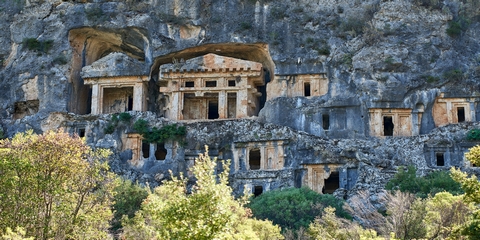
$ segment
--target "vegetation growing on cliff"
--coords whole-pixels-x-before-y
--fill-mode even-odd
[[[274,190],[266,192],[257,197],[253,198],[248,205],[252,210],[253,215],[260,219],[267,219],[272,221],[282,227],[283,230],[297,230],[301,228],[308,228],[309,224],[315,219],[315,217],[320,215],[324,208],[329,207],[334,207],[337,216],[351,220],[351,216],[343,208],[344,201],[340,200],[329,194],[320,194],[308,188],[287,188],[289,189]]]
[[[258,220],[251,218],[251,214],[248,208],[242,207],[247,201],[246,197],[237,200],[233,197],[231,188],[228,184],[229,163],[222,162],[223,171],[217,175],[215,174],[217,167],[217,160],[209,157],[207,148],[205,154],[199,156],[192,170],[196,178],[196,183],[190,190],[187,186],[187,180],[183,176],[179,178],[172,176],[172,180],[164,183],[149,194],[134,218],[125,219],[124,236],[129,239],[282,239],[279,227],[275,226],[269,221]]]

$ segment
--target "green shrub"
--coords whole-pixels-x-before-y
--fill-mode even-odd
[[[320,194],[308,188],[288,188],[288,189],[268,191],[255,198],[251,199],[251,201],[247,206],[251,209],[254,216],[259,219],[268,219],[281,226],[284,232],[288,229],[297,230],[301,227],[308,228],[309,224],[314,220],[316,216],[320,215],[324,208],[330,206],[335,208],[337,216],[350,219],[351,217],[342,207],[345,201],[337,199],[332,195],[328,194]]]
[[[443,78],[449,81],[461,81],[463,78],[463,74],[462,70],[458,69],[454,69],[443,73]]]
[[[55,64],[64,65],[68,62],[66,57],[62,54],[60,55],[55,58],[54,58],[52,62]]]
[[[163,126],[159,129],[155,127],[149,130],[148,121],[140,119],[135,122],[133,127],[136,131],[142,135],[144,141],[148,143],[162,143],[168,140],[182,141],[183,138],[186,134],[186,128],[183,126],[177,126],[177,124],[171,124]]]
[[[467,140],[480,140],[480,129],[472,129],[468,131],[467,136]]]
[[[387,184],[385,188],[389,190],[399,190],[403,192],[409,192],[415,194],[419,197],[424,198],[428,197],[428,195],[434,195],[439,192],[446,191],[454,195],[458,195],[463,194],[460,184],[454,181],[451,177],[448,171],[436,171],[431,173],[424,177],[416,177],[416,168],[413,166],[408,166],[406,172],[402,167],[398,172]]]
[[[431,83],[438,82],[438,80],[441,80],[439,79],[441,78],[430,75],[425,75],[420,77],[424,80],[426,81],[424,82]]]
[[[135,212],[139,210],[143,201],[148,195],[148,190],[138,185],[133,183],[129,180],[122,180],[119,186],[118,185],[115,189],[116,194],[114,198],[115,204],[113,204],[112,209],[114,212],[114,217],[112,221],[112,229],[116,230],[122,227],[121,221],[123,216],[125,215],[131,218],[135,215]]]
[[[132,117],[128,112],[122,112],[124,113],[120,113],[118,116],[119,120],[123,122],[131,122],[129,121],[133,118]]]
[[[248,30],[252,28],[252,27],[251,23],[247,22],[241,22],[240,24],[240,28],[243,30]]]
[[[23,43],[23,46],[27,47],[29,50],[46,53],[52,48],[53,44],[53,40],[40,41],[35,38],[25,38],[22,43]]]
[[[344,32],[348,33],[353,36],[359,35],[359,34],[363,33],[363,31],[365,24],[365,20],[363,19],[352,17],[350,17],[345,20],[341,22],[340,26],[340,30]]]
[[[118,126],[118,120],[119,122],[118,115],[119,114],[113,114],[111,117],[111,118],[107,124],[106,128],[104,129],[104,133],[107,134],[112,134],[117,126]]]
[[[470,21],[467,19],[463,17],[458,17],[458,19],[457,20],[453,20],[449,22],[448,27],[446,30],[446,33],[451,37],[456,37],[460,36],[463,31],[467,30],[470,24]]]

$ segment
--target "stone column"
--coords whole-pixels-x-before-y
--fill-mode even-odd
[[[133,91],[133,110],[136,111],[144,111],[145,109],[143,108],[144,104],[144,86],[143,82],[138,82],[140,83],[135,83]]]
[[[227,101],[227,95],[225,91],[220,91],[218,97],[218,107],[219,119],[225,119],[228,117],[227,108],[228,110]]]
[[[239,90],[237,93],[237,97],[236,116],[237,118],[241,118],[248,117],[248,89],[244,88],[246,89]]]
[[[469,103],[470,113],[470,117],[469,121],[476,121],[475,105],[475,102],[472,100],[471,99]]]
[[[102,97],[102,88],[97,84],[93,84],[92,87],[92,93],[91,110],[91,114],[101,114],[102,112],[102,107],[101,103]]]
[[[168,102],[169,108],[169,117],[173,120],[183,120],[183,116],[181,113],[182,108],[183,110],[183,106],[184,104],[183,99],[181,96],[181,92],[172,92],[172,99],[171,97],[169,104]]]

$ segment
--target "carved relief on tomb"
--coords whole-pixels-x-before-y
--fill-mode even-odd
[[[245,143],[241,142],[234,143],[234,149],[233,153],[234,159],[234,167],[235,171],[250,170],[280,170],[284,168],[284,144],[287,143],[283,140],[278,140],[274,141],[250,142]]]
[[[473,121],[475,118],[475,103],[474,99],[464,98],[444,98],[443,92],[435,101],[432,109],[432,113],[436,127],[442,126],[447,124],[454,123]]]
[[[356,182],[358,175],[357,168],[347,168],[346,166],[337,164],[307,164],[303,167],[307,169],[307,171],[303,178],[302,183],[303,186],[307,186],[313,190],[319,193],[332,193],[339,188],[342,188],[348,190],[352,189]]]
[[[307,173],[304,177],[302,185],[307,186],[313,190],[319,193],[331,193],[340,187],[339,173],[338,171],[339,165],[331,164],[327,165],[321,164],[310,164],[305,166],[307,169]]]
[[[259,63],[226,57],[223,57],[212,54],[207,54],[205,56],[188,60],[181,66],[170,65],[162,66],[160,72],[160,92],[164,95],[167,102],[164,108],[165,114],[168,118],[176,120],[241,118],[256,115],[259,110],[259,98],[261,95],[257,88],[264,85],[264,79],[262,65]]]
[[[130,133],[123,137],[122,138],[122,151],[128,150],[132,150],[132,157],[129,162],[132,165],[136,167],[142,167],[146,160],[163,161],[167,159],[167,158],[172,159],[175,154],[175,148],[173,145],[176,143],[147,143],[142,140],[142,135],[135,133]]]
[[[112,53],[83,68],[82,69],[81,75],[84,80],[84,84],[91,86],[91,114],[113,113],[122,112],[133,110],[138,111],[145,111],[147,108],[146,93],[147,95],[147,85],[149,78],[144,73],[143,63],[131,58],[125,54],[121,53]]]
[[[421,121],[422,111],[416,111],[412,112],[412,109],[396,109],[379,108],[375,109],[369,109],[370,119],[369,118],[370,128],[370,136],[408,136],[417,135],[419,131],[420,121]]]
[[[328,91],[328,80],[325,74],[321,73],[322,74],[310,74],[288,75],[275,75],[275,79],[267,84],[267,100],[273,99],[279,97],[292,97],[303,96],[307,97],[312,96],[320,96],[325,95]]]

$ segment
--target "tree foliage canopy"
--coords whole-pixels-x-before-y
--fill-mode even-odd
[[[320,194],[308,188],[288,188],[286,189],[268,191],[255,198],[253,198],[248,206],[251,208],[254,216],[260,219],[268,219],[279,225],[284,229],[298,230],[300,227],[307,228],[316,216],[320,215],[325,207],[330,206],[334,207],[338,216],[345,218],[351,218],[350,216],[343,208],[344,201],[340,200],[329,194]]]
[[[34,134],[30,132],[16,134],[12,139],[0,140],[0,235],[9,233],[7,229],[16,229],[20,227],[26,230],[25,236],[31,236],[37,239],[86,239],[106,239],[112,213],[110,207],[113,197],[113,189],[117,182],[116,177],[108,171],[108,164],[102,160],[109,155],[109,151],[101,150],[93,151],[78,137],[71,137],[67,133],[57,132],[50,132],[40,135]]]
[[[439,192],[446,191],[451,193],[454,195],[459,195],[464,193],[459,183],[452,179],[448,171],[436,171],[431,173],[426,176],[422,177],[418,177],[416,173],[416,168],[413,166],[408,166],[406,171],[401,167],[398,172],[387,184],[385,188],[389,190],[399,190],[403,192],[407,192],[412,193],[419,197],[424,198],[428,197],[428,195],[434,195]]]
[[[267,221],[253,219],[248,208],[242,207],[246,202],[246,197],[236,200],[232,195],[232,190],[228,185],[229,163],[222,162],[223,172],[216,174],[217,165],[216,160],[209,157],[207,148],[205,154],[199,156],[192,170],[196,179],[196,183],[189,192],[186,179],[182,176],[178,178],[172,176],[172,180],[165,182],[149,194],[134,218],[124,220],[124,234],[127,239],[282,239],[280,228]]]
[[[480,204],[480,183],[475,175],[469,177],[467,173],[463,172],[460,170],[453,168],[451,170],[452,178],[456,181],[460,183],[462,188],[465,192],[464,200],[468,203]],[[480,210],[477,208],[474,212],[471,220],[462,227],[461,233],[468,236],[472,239],[480,239]],[[471,148],[464,156],[473,164],[480,167],[480,145]]]

